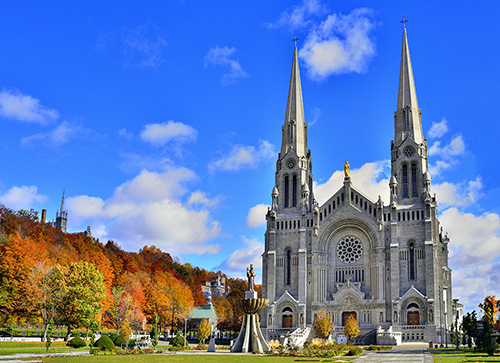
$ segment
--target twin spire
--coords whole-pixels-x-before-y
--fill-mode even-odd
[[[397,148],[408,137],[412,138],[417,144],[424,143],[421,118],[421,111],[418,104],[406,30],[404,26],[402,43],[402,47],[398,96],[397,109],[394,115],[395,119],[395,136],[394,141]],[[307,125],[305,121],[297,50],[296,41],[298,40],[296,36],[293,40],[295,43],[289,89],[286,111],[285,121],[282,130],[282,138],[281,155],[282,157],[292,150],[300,157],[308,155],[307,140]],[[407,21],[403,19],[403,25]]]

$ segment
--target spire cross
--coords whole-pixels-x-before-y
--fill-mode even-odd
[[[295,42],[295,47],[296,49],[297,40],[298,42],[299,38],[297,38],[296,33],[294,39],[291,40]]]
[[[405,31],[406,29],[406,23],[408,22],[407,18],[406,20],[404,15],[403,18],[403,20],[399,22],[403,24],[403,27]]]

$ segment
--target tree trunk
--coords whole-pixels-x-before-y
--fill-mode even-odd
[[[71,332],[71,327],[69,324],[67,327],[67,333],[65,338],[64,341],[67,342],[69,341],[69,336]]]
[[[46,341],[48,328],[49,324],[48,323],[44,323],[44,330],[43,334],[41,338],[41,341],[44,342]]]

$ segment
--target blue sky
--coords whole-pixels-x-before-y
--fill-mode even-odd
[[[242,267],[252,261],[259,267],[264,234],[263,218],[274,182],[274,169],[284,118],[293,49],[292,37],[297,34],[306,120],[309,124],[309,144],[313,156],[316,199],[321,203],[340,186],[343,162],[349,159],[354,185],[376,200],[379,193],[387,204],[390,141],[393,137],[393,113],[396,107],[403,15],[407,16],[408,39],[424,131],[428,138],[433,186],[440,202],[440,218],[451,239],[450,265],[454,270],[454,292],[471,310],[488,294],[500,295],[497,282],[500,275],[500,198],[497,139],[500,129],[497,115],[499,72],[498,22],[490,20],[500,9],[500,2],[421,1],[412,3],[397,1],[372,2],[307,0],[301,1],[204,2],[200,1],[140,2],[4,2],[0,14],[0,170],[0,202],[11,208],[46,208],[52,220],[59,206],[62,192],[66,188],[70,232],[83,231],[88,224],[102,241],[113,239],[125,249],[136,251],[146,244],[155,245],[185,261],[208,269],[221,268],[230,275],[242,275]]]

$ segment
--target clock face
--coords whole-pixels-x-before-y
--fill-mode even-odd
[[[290,169],[294,167],[295,164],[293,160],[289,160],[287,163],[288,168],[290,168]]]

